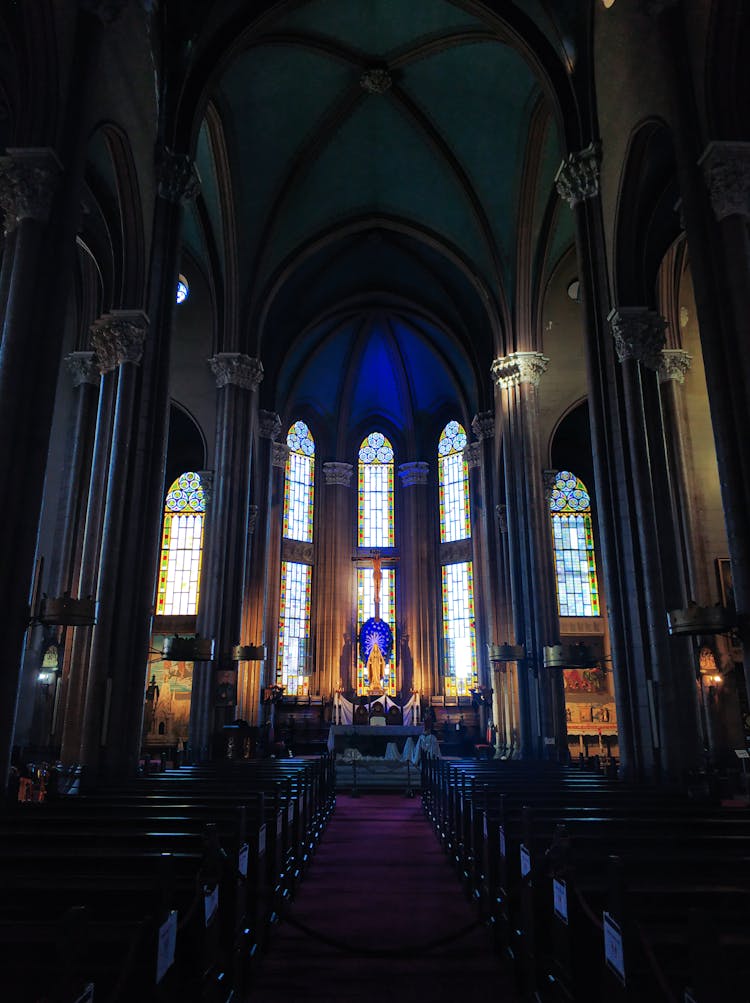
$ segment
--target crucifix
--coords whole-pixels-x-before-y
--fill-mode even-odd
[[[400,559],[395,556],[383,558],[380,550],[374,549],[370,551],[369,558],[372,562],[373,574],[374,600],[374,620],[380,620],[380,604],[382,577],[382,564],[386,562],[389,564],[394,564]],[[369,559],[358,556],[351,559],[359,564],[361,561]]]

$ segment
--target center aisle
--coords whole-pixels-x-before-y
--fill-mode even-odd
[[[250,1003],[321,1003],[385,1001],[391,1003],[423,998],[435,1003],[491,999],[500,1003],[517,1001],[513,978],[490,949],[487,931],[481,926],[422,811],[420,800],[378,793],[357,799],[341,795],[317,853],[289,911],[290,921],[279,925],[249,997]],[[300,924],[324,938],[348,947],[342,951],[292,924]],[[425,952],[425,945],[441,942]]]

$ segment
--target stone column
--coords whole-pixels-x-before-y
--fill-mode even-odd
[[[238,353],[220,353],[208,361],[217,384],[217,406],[215,470],[209,537],[204,555],[203,594],[197,624],[198,633],[204,637],[215,638],[215,663],[220,672],[237,672],[231,660],[231,648],[240,642],[241,637],[248,538],[252,446],[257,419],[257,393],[264,372],[260,361]],[[215,706],[214,665],[197,661],[194,666],[190,729],[190,742],[193,760],[201,761],[211,757],[213,747],[221,736],[221,727],[235,717],[235,707]]]
[[[519,696],[521,700],[522,726],[530,720],[536,729],[531,742],[521,736],[523,755],[553,758],[567,760],[567,738],[562,675],[560,671],[545,669],[542,664],[542,648],[559,642],[559,620],[557,612],[549,517],[543,482],[543,464],[539,439],[539,417],[538,386],[549,360],[539,352],[517,352],[494,361],[492,371],[504,420],[503,432],[509,529],[516,537],[511,553],[511,584],[517,640],[525,644],[528,675],[519,677]],[[525,710],[525,699],[532,705]]]
[[[272,467],[272,448],[283,428],[279,414],[261,409],[258,414],[258,436],[254,451],[252,496],[255,500],[256,515],[245,607],[242,644],[265,645],[269,651],[271,626],[267,620],[268,593],[267,566],[270,545],[270,522]],[[252,724],[259,724],[261,719],[260,699],[264,664],[259,662],[248,662],[240,665],[240,675],[238,716]]]
[[[441,633],[441,620],[435,583],[439,581],[439,570],[435,565],[434,503],[428,491],[430,480],[430,466],[424,460],[399,464],[398,475],[402,486],[400,586],[405,632],[400,639],[401,649],[402,687],[405,696],[413,690],[426,697],[439,692],[441,687],[438,639]]]
[[[646,418],[646,407],[649,391],[656,393],[656,371],[661,360],[666,322],[657,314],[644,307],[614,309],[609,316],[622,373],[630,461],[627,473],[632,493],[632,525],[639,551],[637,592],[640,604],[640,627],[645,639],[646,657],[643,668],[653,693],[654,708],[659,724],[659,761],[673,780],[679,781],[700,763],[700,747],[696,739],[700,733],[692,652],[682,639],[673,639],[671,646],[666,623],[666,609],[684,606],[686,598],[678,583],[684,580],[683,570],[677,563],[670,485],[666,475],[663,432],[660,426],[650,436]],[[673,593],[668,597],[664,574],[666,566]]]
[[[149,320],[142,311],[114,311],[99,320],[92,328],[92,341],[102,373],[117,370],[117,385],[109,462],[97,591],[97,623],[93,630],[84,704],[80,758],[90,784],[95,784],[99,778],[103,747],[107,746],[111,702],[113,695],[112,671],[117,659],[115,649],[115,618],[123,614],[118,608],[118,582],[124,557],[128,549],[124,532],[128,481],[131,470],[131,457],[136,387]]]
[[[314,577],[314,587],[317,630],[315,638],[315,664],[319,682],[319,692],[328,699],[337,691],[351,686],[352,640],[350,636],[352,599],[354,592],[355,565],[351,561],[354,507],[351,495],[351,486],[354,467],[350,463],[330,461],[322,464],[323,482],[316,505],[326,516],[315,521],[319,532]]]
[[[607,319],[610,311],[606,248],[599,185],[600,150],[592,143],[579,152],[572,153],[562,162],[556,177],[557,192],[573,209],[583,305],[589,406],[601,564],[608,604],[608,621],[616,685],[620,771],[622,777],[643,776],[653,771],[658,737],[651,728],[650,694],[638,668],[644,661],[643,642],[631,625],[638,622],[634,584],[638,573],[630,526],[627,496],[622,496],[622,471],[626,468],[624,444],[625,435],[621,426],[622,395],[615,358],[614,344]]]
[[[261,685],[266,688],[276,682],[278,656],[281,562],[285,470],[290,448],[283,442],[271,442],[271,470],[270,513],[268,537],[268,557],[266,569],[266,636],[268,640],[267,657]]]

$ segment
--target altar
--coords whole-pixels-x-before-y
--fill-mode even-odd
[[[333,753],[343,753],[348,749],[354,749],[363,756],[384,757],[389,743],[395,743],[400,754],[410,736],[415,745],[423,733],[423,727],[416,725],[331,725],[328,738],[328,750]]]

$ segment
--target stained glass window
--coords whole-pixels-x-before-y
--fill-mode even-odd
[[[289,450],[285,473],[284,511],[283,516],[283,535],[287,538],[311,543],[313,532],[314,465],[315,446],[313,438],[307,425],[301,419],[292,425],[287,436],[287,443]]]
[[[559,612],[560,616],[600,616],[600,609],[589,494],[583,484],[571,471],[559,471],[551,493],[550,504]]]
[[[178,279],[176,294],[176,303],[179,305],[185,302],[189,295],[189,286],[187,280],[184,275],[181,274]]]
[[[281,575],[281,591],[277,669],[277,682],[284,686],[286,695],[308,696],[309,691],[309,661],[311,590],[312,566],[283,560]]]
[[[463,427],[458,421],[450,421],[441,432],[438,448],[438,463],[441,542],[449,542],[469,538],[471,534],[467,464],[464,460],[463,450],[467,443],[467,437]]]
[[[374,573],[372,568],[357,568],[357,635],[359,635],[362,625],[375,614],[374,593]],[[396,573],[394,568],[383,568],[381,572],[380,616],[389,626],[395,640],[396,634],[395,603]],[[386,664],[386,674],[384,688],[390,695],[396,695],[395,654]],[[357,661],[357,694],[365,693],[365,664],[359,655]]]
[[[358,542],[360,546],[394,547],[394,454],[391,444],[382,433],[374,432],[366,437],[360,446],[358,470]]]
[[[477,684],[476,642],[472,561],[446,565],[442,566],[442,594],[445,696],[468,695]]]
[[[175,480],[167,494],[164,513],[156,608],[157,615],[196,615],[198,608],[205,508],[205,497],[199,474],[195,472],[185,472]]]

